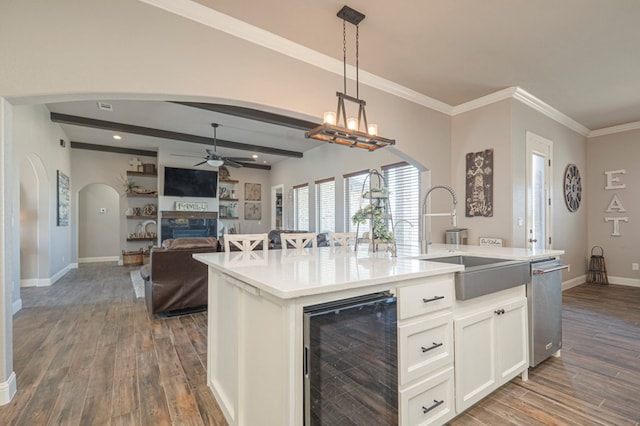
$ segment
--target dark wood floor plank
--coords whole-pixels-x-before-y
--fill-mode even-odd
[[[107,264],[86,264],[68,273],[54,286],[22,289],[23,308],[14,318],[14,367],[18,380],[18,393],[10,403],[0,408],[0,424],[29,426],[42,424],[63,425],[226,425],[221,410],[206,383],[207,312],[169,318],[157,318],[147,315],[143,299],[135,299],[129,275],[131,268]],[[563,296],[563,322],[564,346],[561,358],[551,358],[530,371],[530,379],[527,383],[516,378],[450,422],[451,425],[640,425],[640,302],[640,289],[613,285],[605,286],[583,285],[567,290]]]

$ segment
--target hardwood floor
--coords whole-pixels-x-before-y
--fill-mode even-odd
[[[22,289],[23,308],[14,318],[14,370],[17,376],[18,392],[10,404],[0,407],[0,425],[15,425],[226,425],[221,412],[206,383],[206,312],[178,317],[158,319],[148,317],[143,299],[135,299],[129,275],[131,268],[107,264],[84,264],[50,287]]]
[[[206,349],[206,312],[164,319],[149,318],[141,299],[135,300],[129,277],[130,268],[108,264],[83,264],[51,287],[22,289],[23,308],[14,318],[14,370],[17,374],[18,392],[10,404],[0,407],[0,425],[225,425],[223,416],[205,381]],[[561,358],[552,358],[531,371],[528,383],[515,379],[452,421],[450,425],[638,425],[640,421],[640,288],[583,285],[564,292],[564,346]]]
[[[640,421],[640,289],[615,285],[603,286],[591,284],[575,287],[563,293],[563,348],[561,358],[551,358],[529,371],[529,381],[523,382],[517,378],[501,388],[452,421],[453,426],[472,425],[638,425]]]

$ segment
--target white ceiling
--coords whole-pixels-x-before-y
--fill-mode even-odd
[[[452,106],[456,106],[509,87],[518,86],[590,129],[594,130],[640,120],[640,56],[637,51],[640,34],[640,1],[632,0],[351,0],[347,5],[367,15],[360,25],[360,68]],[[202,4],[342,61],[342,21],[335,15],[345,3],[341,0],[287,0],[267,1],[196,0]],[[347,36],[349,62],[353,63],[353,37],[351,32]]]
[[[640,57],[637,53],[637,44],[640,39],[640,0],[431,0],[409,1],[353,0],[347,5],[367,15],[360,25],[360,69],[394,82],[453,107],[509,87],[518,86],[591,130],[640,121]],[[112,101],[114,112],[99,111],[95,101],[47,104],[55,112],[211,137],[213,133],[210,123],[219,122],[218,138],[228,140],[304,152],[319,144],[306,138],[303,131],[253,121],[166,102]],[[196,0],[201,4],[342,61],[342,21],[335,15],[345,3],[335,0],[294,0],[262,1]],[[118,143],[112,139],[113,132],[63,124],[63,129],[72,141],[148,149],[158,148],[158,139],[128,134]],[[204,155],[203,145],[182,143],[180,150],[186,154]],[[354,28],[347,23],[348,62],[353,63]],[[218,152],[226,156],[249,156],[250,152],[218,148]],[[259,163],[273,164],[285,157],[259,154]],[[177,141],[161,140],[159,144],[175,148]]]

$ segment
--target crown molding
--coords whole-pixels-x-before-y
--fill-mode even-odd
[[[590,129],[584,126],[563,113],[524,90],[519,87],[518,86],[513,97],[528,106],[565,126],[586,137],[590,133]]]
[[[190,0],[138,0],[142,2],[234,36],[309,64],[337,75],[343,76],[343,62],[260,28],[247,23]],[[359,79],[361,83],[447,115],[451,115],[452,109],[450,105],[368,72],[360,70]],[[354,65],[347,65],[347,77],[354,80],[356,74]]]
[[[452,116],[458,115],[482,107],[504,100],[514,98],[515,94],[518,89],[517,87],[510,87],[473,100],[459,105],[452,108]]]
[[[640,121],[635,121],[637,122],[633,122],[614,126],[595,130],[588,133],[588,138],[590,138],[607,135],[640,129]]]
[[[337,75],[343,76],[343,62],[280,36],[227,15],[191,0],[139,0],[139,1],[231,35],[306,63]],[[454,107],[389,80],[360,69],[359,81],[366,85],[436,111],[453,116],[507,99],[515,99],[548,117],[584,136],[591,137],[602,134],[608,129],[603,129],[592,132],[586,127],[519,87],[510,87]],[[355,81],[355,67],[347,64],[347,77]],[[631,123],[632,127],[615,130],[614,132],[630,130],[640,127],[633,127],[636,123]],[[609,129],[615,129],[622,126],[617,126]]]
[[[454,116],[460,114],[507,99],[513,99],[517,100],[550,118],[582,135],[586,136],[590,133],[589,129],[548,104],[539,99],[520,87],[510,87],[476,99],[454,107],[452,115]]]

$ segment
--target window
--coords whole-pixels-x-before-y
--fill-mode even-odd
[[[348,174],[343,176],[344,180],[344,194],[345,198],[344,202],[345,220],[345,224],[344,228],[345,232],[359,232],[359,238],[364,233],[369,231],[369,224],[360,224],[359,229],[357,225],[352,223],[351,218],[361,206],[362,202],[362,197],[363,185],[368,175],[368,170],[366,170]]]
[[[335,178],[329,178],[317,181],[316,182],[316,209],[317,225],[316,230],[319,232],[335,232]]]
[[[308,184],[293,186],[294,204],[294,230],[309,231],[309,189]]]
[[[420,176],[419,171],[414,167],[405,162],[382,166],[383,173],[389,193],[389,199],[393,221],[395,228],[395,236],[397,246],[411,247],[419,247],[419,242]],[[399,221],[409,221],[411,225],[408,223]]]

